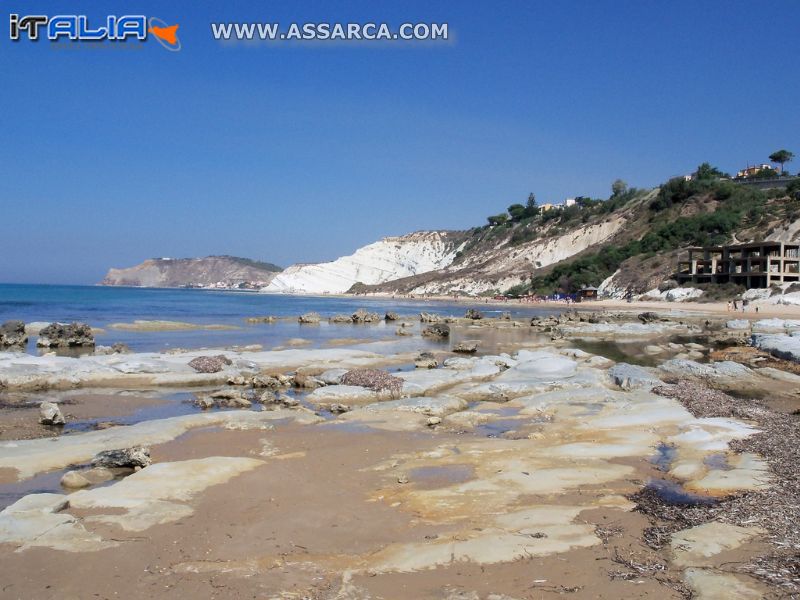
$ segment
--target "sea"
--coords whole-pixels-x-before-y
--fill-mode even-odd
[[[59,285],[0,284],[0,323],[12,319],[27,322],[84,322],[101,331],[94,336],[98,345],[110,345],[121,342],[138,352],[159,351],[174,348],[197,349],[261,344],[265,349],[295,344],[304,339],[310,348],[333,344],[349,339],[364,342],[393,339],[397,324],[390,322],[371,325],[328,324],[325,318],[340,314],[351,314],[360,308],[383,315],[388,311],[395,311],[404,319],[417,321],[422,311],[444,315],[463,316],[467,308],[477,308],[489,318],[507,310],[515,318],[554,314],[555,310],[510,302],[505,306],[489,305],[480,300],[450,301],[362,296],[344,297],[308,296],[215,290]],[[137,320],[176,321],[200,326],[223,325],[225,329],[197,329],[158,331],[131,331],[113,326],[119,323],[131,323]],[[323,319],[319,325],[299,325],[296,316],[312,311],[319,313]],[[248,317],[276,316],[279,320],[272,324],[252,324],[245,322]],[[37,353],[33,336],[28,345],[28,352]]]

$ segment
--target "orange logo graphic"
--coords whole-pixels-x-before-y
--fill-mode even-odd
[[[171,51],[177,51],[181,49],[181,44],[177,34],[178,24],[169,26],[162,20],[152,16],[149,20],[149,27],[148,32],[151,33],[162,46]]]

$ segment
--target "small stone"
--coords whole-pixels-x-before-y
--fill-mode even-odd
[[[414,362],[416,368],[425,369],[430,369],[438,367],[438,362],[435,357],[433,353],[429,352],[422,352],[416,357]]]
[[[438,425],[443,421],[440,417],[434,417],[436,416],[432,417],[427,418],[427,424],[430,428],[431,427]]]
[[[299,405],[299,401],[295,398],[285,394],[280,394],[278,397],[278,402],[287,407],[295,407]]]
[[[426,337],[441,338],[448,338],[450,334],[450,329],[448,325],[443,323],[436,323],[427,327],[422,331],[422,335]]]
[[[475,320],[479,320],[483,319],[483,314],[476,309],[471,308],[466,311],[465,316],[466,319]]]
[[[321,319],[319,314],[315,312],[310,312],[302,315],[298,318],[298,322],[302,324],[319,324]]]
[[[100,483],[114,479],[115,475],[115,471],[120,473],[130,472],[130,469],[116,469],[113,472],[111,469],[104,467],[94,467],[81,472],[80,475],[90,482],[92,484]]]
[[[68,471],[61,477],[60,483],[63,487],[73,489],[79,489],[87,487],[91,485],[91,482],[78,471]]]
[[[294,379],[294,386],[296,387],[308,389],[315,389],[321,387],[325,385],[325,383],[315,377],[301,373],[296,373]]]
[[[473,354],[477,352],[478,344],[476,341],[464,341],[457,344],[453,347],[452,351],[458,353]]]
[[[339,414],[351,411],[351,406],[339,403],[330,404],[329,411],[334,414]]]
[[[400,484],[407,484],[409,481],[408,477],[405,475],[400,475],[399,477],[398,475],[397,482]]]
[[[194,401],[195,405],[204,410],[205,410],[215,407],[215,402],[209,397],[205,396],[201,396]]]
[[[385,321],[395,321],[399,320],[400,316],[396,312],[388,311],[390,312],[386,312],[384,317]]]
[[[40,415],[39,422],[44,425],[61,426],[65,424],[65,419],[58,405],[54,403],[45,401],[40,404]]]
[[[141,446],[131,447],[131,448],[111,450],[98,453],[91,461],[92,467],[105,467],[109,468],[126,467],[134,468],[135,466],[144,467],[151,465],[150,451],[149,448]]]

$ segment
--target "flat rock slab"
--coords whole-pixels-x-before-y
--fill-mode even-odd
[[[702,567],[711,565],[713,557],[723,552],[737,548],[748,541],[763,533],[761,529],[753,527],[748,528],[712,521],[707,523],[674,533],[671,540],[671,547],[675,564],[684,567]]]
[[[769,353],[776,357],[796,362],[800,362],[800,337],[793,335],[774,335],[754,334],[752,339],[753,345],[759,349]]]
[[[193,510],[187,502],[208,487],[226,482],[234,476],[264,464],[263,460],[237,457],[209,457],[207,458],[152,465],[110,486],[76,492],[68,496],[59,494],[33,494],[23,497],[0,513],[0,543],[16,544],[18,552],[35,546],[73,552],[94,551],[118,545],[116,541],[104,539],[85,527],[95,522],[115,524],[127,531],[142,531],[155,525],[174,521],[192,514]],[[81,520],[65,511],[67,508],[92,509],[94,514]]]
[[[260,371],[286,371],[310,364],[323,367],[354,368],[386,363],[387,357],[367,351],[341,348],[324,349],[289,349],[277,351],[241,352],[205,350],[173,354],[142,353],[82,356],[78,358],[58,356],[35,356],[23,353],[0,352],[0,381],[7,389],[35,389],[107,386],[111,384],[128,386],[151,385],[193,386],[225,383],[230,377]],[[190,360],[213,353],[226,356],[233,363],[216,373],[198,373],[188,365]]]
[[[236,429],[267,429],[272,427],[271,421],[290,418],[303,422],[318,422],[319,418],[304,412],[285,410],[260,412],[239,410],[194,414],[143,422],[130,426],[115,427],[81,434],[41,439],[13,441],[0,444],[0,468],[16,469],[19,479],[30,477],[38,473],[64,468],[70,465],[85,463],[97,454],[104,451],[141,445],[153,445],[170,441],[192,429],[203,427],[218,426]]]

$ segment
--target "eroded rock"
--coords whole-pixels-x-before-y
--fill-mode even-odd
[[[92,459],[91,463],[93,467],[117,468],[144,468],[151,464],[150,452],[149,448],[142,446],[138,446],[129,448],[104,451],[99,453]]]
[[[95,345],[94,335],[90,326],[84,323],[74,322],[70,324],[56,323],[52,323],[39,331],[39,336],[37,342],[37,346],[42,347],[87,347]]]
[[[58,405],[54,403],[45,401],[40,404],[40,413],[39,422],[45,425],[60,426],[65,424],[65,419]]]
[[[15,320],[11,320],[3,323],[0,327],[0,348],[23,346],[27,344],[28,338],[25,329],[25,324],[21,321]]]

